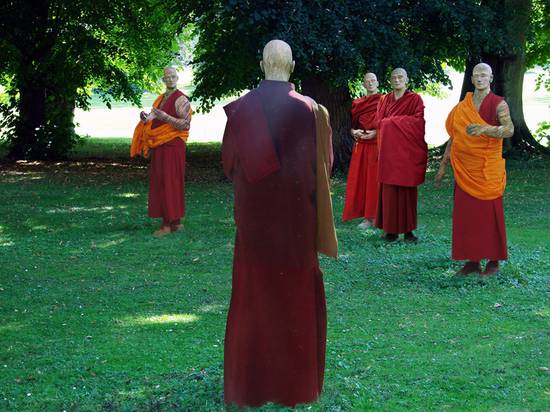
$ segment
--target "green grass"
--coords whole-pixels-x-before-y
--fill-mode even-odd
[[[160,240],[150,236],[158,223],[146,217],[147,179],[146,162],[126,159],[129,140],[92,139],[77,149],[72,162],[2,164],[0,176],[0,316],[0,411],[223,411],[222,395],[224,329],[230,293],[234,226],[232,220],[232,189],[222,176],[218,144],[188,145],[187,214],[185,231]],[[541,411],[550,409],[550,390],[548,330],[549,307],[545,299],[550,271],[550,167],[547,159],[530,163],[509,162],[509,181],[505,201],[510,257],[498,277],[488,279],[452,277],[459,264],[450,262],[452,197],[450,185],[437,191],[429,181],[420,190],[418,245],[384,244],[375,231],[360,232],[353,223],[341,223],[344,181],[336,177],[334,198],[341,255],[338,260],[322,258],[329,314],[325,390],[319,403],[298,410],[341,411]],[[106,151],[109,159],[84,161],[83,157],[103,158]],[[263,410],[281,410],[275,405]]]

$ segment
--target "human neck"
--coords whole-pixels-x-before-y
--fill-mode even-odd
[[[168,96],[175,92],[177,89],[177,87],[169,88],[167,87],[165,92],[165,96]]]
[[[277,81],[288,82],[290,77],[290,73],[282,71],[271,71],[265,73],[265,80]]]
[[[487,96],[490,92],[490,88],[486,88],[484,89],[475,89],[474,93],[474,97],[477,99],[481,99]]]
[[[378,89],[376,89],[372,91],[367,90],[367,96],[368,96],[378,93]]]
[[[399,99],[400,98],[405,94],[406,90],[407,89],[398,89],[393,91],[395,99]]]

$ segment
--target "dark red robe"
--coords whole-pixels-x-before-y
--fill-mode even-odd
[[[483,200],[475,198],[464,191],[457,185],[455,185],[453,216],[452,249],[452,259],[459,260],[479,261],[483,259],[496,260],[507,260],[507,243],[504,217],[503,196],[492,200]],[[494,126],[499,125],[496,108],[504,98],[491,93],[484,98],[480,106],[479,114],[487,123]]]
[[[150,151],[149,184],[148,209],[148,215],[153,218],[162,218],[165,225],[177,223],[185,214],[184,185],[186,157],[186,144],[181,138],[174,138],[168,142]],[[175,103],[178,98],[185,95],[177,89],[160,108],[172,117],[177,117]],[[164,122],[154,118],[152,128],[160,127]]]
[[[259,87],[225,107],[228,119],[224,136],[222,154],[225,173],[233,182],[234,189],[236,234],[233,269],[232,292],[225,339],[224,376],[225,403],[243,406],[258,406],[270,402],[291,406],[316,400],[320,394],[323,384],[326,331],[326,312],[323,282],[316,251],[316,128],[311,103],[295,91],[291,83],[275,81],[262,81]]]
[[[427,145],[424,140],[425,128],[423,101],[419,95],[407,90],[401,98],[396,100],[393,93],[389,93],[381,100],[377,113],[376,121],[379,138],[379,162],[378,177],[380,182],[377,212],[375,222],[376,227],[383,229],[385,233],[396,234],[409,232],[417,228],[417,186],[424,182],[427,163]]]
[[[366,219],[374,219],[376,215],[376,209],[378,201],[378,155],[377,138],[369,140],[359,139],[354,146],[349,167],[343,216],[343,221],[362,217]],[[362,97],[353,101],[351,110],[352,128],[366,130],[375,129],[375,119],[378,104],[382,95],[377,93],[372,95]]]

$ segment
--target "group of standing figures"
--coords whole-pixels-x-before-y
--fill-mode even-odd
[[[222,149],[223,170],[233,184],[236,231],[231,296],[224,346],[224,398],[228,405],[256,407],[269,402],[288,406],[315,401],[323,390],[326,336],[326,309],[323,276],[319,267],[318,252],[336,258],[338,246],[335,232],[329,181],[332,165],[332,135],[328,111],[312,99],[297,93],[288,81],[294,68],[290,46],[281,40],[272,40],[265,46],[260,66],[266,78],[257,87],[225,107],[227,120]],[[424,105],[419,95],[407,89],[407,72],[399,67],[391,73],[392,92],[384,96],[378,93],[377,77],[369,72],[364,79],[368,95],[353,102],[351,132],[356,141],[350,166],[343,220],[363,217],[362,228],[373,225],[384,230],[383,239],[394,242],[402,232],[406,241],[418,241],[413,232],[417,225],[417,186],[424,182],[427,160],[427,146],[424,140]],[[502,196],[505,184],[504,161],[501,156],[502,139],[513,135],[513,127],[505,101],[489,91],[493,73],[488,65],[482,64],[475,67],[472,80],[476,89],[454,108],[446,122],[450,138],[435,181],[440,182],[450,160],[455,176],[453,223],[453,259],[468,260],[458,274],[479,273],[489,275],[498,272],[498,261],[507,258]],[[192,112],[188,99],[176,89],[177,73],[168,67],[163,78],[167,92],[158,97],[150,114],[143,113],[134,134],[131,154],[151,155],[150,173],[149,216],[164,219],[154,236],[164,236],[183,228],[180,219],[184,216],[183,183],[185,164],[185,145]],[[480,265],[482,259],[489,260],[483,272]]]

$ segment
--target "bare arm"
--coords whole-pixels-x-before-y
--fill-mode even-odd
[[[184,96],[180,96],[175,103],[176,113],[177,117],[170,116],[163,111],[158,109],[153,109],[152,111],[156,116],[160,120],[165,122],[171,125],[175,128],[179,130],[189,130],[190,126],[191,116],[191,106],[189,100]]]
[[[447,143],[443,157],[441,161],[440,166],[435,178],[435,183],[437,187],[439,187],[444,176],[445,176],[447,169],[447,167],[450,161],[450,155],[452,143],[452,139],[449,139]]]
[[[503,100],[497,107],[497,117],[500,124],[499,126],[494,126],[486,125],[486,126],[475,124],[468,125],[466,129],[467,133],[471,135],[479,135],[484,134],[491,137],[499,139],[509,138],[513,136],[514,132],[514,126],[510,115],[510,111],[507,103]]]

